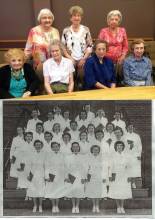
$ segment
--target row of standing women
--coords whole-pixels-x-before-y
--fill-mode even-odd
[[[25,53],[26,59],[33,59],[33,67],[42,84],[38,88],[39,94],[41,94],[45,88],[47,94],[50,94],[62,92],[71,92],[75,89],[81,89],[81,85],[82,83],[82,88],[89,89],[112,88],[117,86],[122,80],[122,76],[119,75],[122,64],[123,66],[124,85],[130,86],[151,85],[151,77],[152,67],[150,59],[143,56],[144,52],[144,42],[142,39],[138,39],[133,42],[132,47],[133,54],[127,58],[126,57],[128,50],[128,41],[126,31],[123,27],[119,27],[122,20],[122,16],[119,10],[114,10],[108,13],[107,18],[108,27],[101,29],[97,40],[93,46],[93,44],[89,28],[81,24],[81,22],[83,15],[83,9],[78,6],[74,6],[69,9],[71,26],[65,28],[63,31],[61,40],[64,46],[61,45],[59,31],[52,26],[54,19],[52,12],[48,9],[42,9],[38,16],[39,25],[31,29],[29,33],[25,49]],[[2,89],[2,98],[19,97],[24,96],[22,97],[33,95],[35,90],[38,89],[36,86],[32,88],[29,77],[27,77],[27,70],[24,63],[25,59],[24,54],[22,57],[17,51],[15,55],[11,51],[10,54],[9,61],[7,53],[7,60],[11,67],[7,66],[0,69],[3,74],[0,74],[0,86]],[[20,94],[16,94],[16,89],[19,83],[20,85]],[[94,55],[91,57],[92,51],[94,51]],[[35,84],[38,85],[34,78]]]
[[[94,113],[90,111],[89,105],[84,106],[88,111],[89,117],[85,118],[84,114],[79,113],[75,120],[71,121],[62,130],[58,119],[63,119],[59,108],[55,108],[54,118],[49,115],[49,119],[43,123],[39,120],[37,110],[32,111],[33,118],[28,121],[24,140],[23,128],[18,127],[18,136],[13,139],[12,145],[10,153],[11,165],[10,176],[18,178],[18,188],[27,188],[27,197],[33,198],[34,205],[33,212],[37,212],[37,198],[39,198],[39,211],[42,212],[42,202],[43,198],[48,198],[52,200],[52,212],[55,213],[59,212],[59,198],[66,197],[72,199],[72,213],[79,213],[79,209],[80,199],[85,198],[91,198],[93,205],[92,212],[100,213],[99,204],[100,198],[111,198],[116,200],[117,208],[117,213],[125,213],[124,206],[124,199],[132,198],[132,193],[131,186],[133,186],[136,177],[141,177],[141,156],[142,148],[140,136],[134,132],[134,128],[132,124],[128,125],[126,130],[125,125],[125,121],[121,120],[121,114],[118,112],[115,113],[115,119],[110,123],[106,117],[104,112],[101,108],[97,111],[101,124],[93,125]],[[47,126],[49,120],[54,120],[53,126]],[[49,128],[43,133],[43,127]],[[81,130],[84,124],[87,129]],[[82,119],[86,123],[79,123]],[[59,130],[57,125],[55,128],[55,124],[59,125]],[[101,122],[105,122],[104,126]],[[82,110],[81,112],[87,112]],[[68,128],[66,132],[66,127]]]

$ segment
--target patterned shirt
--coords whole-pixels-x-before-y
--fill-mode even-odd
[[[108,43],[108,49],[107,54],[106,56],[110,58],[115,62],[117,62],[117,61],[123,54],[126,55],[128,51],[128,41],[125,29],[123,27],[119,27],[117,32],[116,36],[113,35],[109,28],[105,28],[101,29],[101,30],[98,37],[99,39],[104,40]]]
[[[83,57],[87,50],[91,53],[92,40],[90,32],[88,27],[84,26],[85,25],[80,25],[79,31],[78,32],[74,32],[72,28],[72,27],[73,26],[67,27],[63,30],[62,39],[62,43],[64,44],[71,55],[75,60],[79,60]]]
[[[26,42],[25,52],[26,56],[30,57],[32,56],[33,58],[34,68],[36,68],[38,64],[42,63],[46,60],[51,57],[49,46],[54,39],[58,39],[59,40],[60,38],[58,30],[56,28],[52,27],[51,31],[47,32],[42,31],[41,26],[39,25],[30,30],[28,37],[27,44]]]
[[[123,68],[124,82],[126,85],[133,86],[144,85],[148,86],[151,85],[151,81],[152,66],[151,62],[149,58],[143,56],[141,59],[137,59],[132,55],[130,56],[124,60]]]

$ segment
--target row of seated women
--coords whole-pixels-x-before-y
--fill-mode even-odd
[[[123,83],[126,86],[142,86],[151,85],[152,81],[151,79],[152,67],[150,59],[144,56],[144,43],[143,39],[135,39],[131,45],[132,54],[126,58],[128,51],[128,41],[125,29],[119,26],[122,20],[122,16],[120,11],[114,10],[108,13],[107,18],[108,27],[101,29],[101,30],[95,43],[93,44],[89,28],[81,24],[83,13],[83,9],[78,6],[74,6],[69,9],[71,25],[63,30],[61,41],[58,30],[52,26],[54,18],[52,12],[48,9],[42,9],[38,16],[39,25],[31,29],[29,33],[25,49],[23,54],[19,49],[13,49],[8,51],[6,55],[6,61],[10,64],[1,68],[0,69],[0,98],[26,97],[35,94],[37,89],[39,94],[43,94],[45,90],[47,94],[63,92],[71,92],[77,88],[89,90],[90,89],[112,88],[118,86],[123,79]],[[32,58],[33,62],[33,69],[27,64],[25,64],[25,61]],[[120,74],[123,65],[123,78]]]
[[[26,188],[26,197],[33,198],[34,203],[33,212],[36,212],[38,208],[37,198],[39,198],[39,212],[42,212],[42,202],[43,198],[52,199],[52,213],[59,213],[59,199],[64,197],[72,200],[72,213],[79,213],[79,209],[80,199],[88,198],[92,200],[93,205],[92,212],[100,213],[99,201],[103,198],[110,198],[116,200],[117,209],[117,213],[121,214],[125,213],[124,206],[124,200],[132,198],[132,187],[136,187],[135,180],[137,177],[141,177],[141,157],[142,149],[141,138],[134,130],[134,125],[130,123],[125,127],[126,123],[121,118],[120,112],[115,112],[114,118],[113,122],[109,122],[103,109],[97,109],[96,124],[93,123],[95,116],[94,112],[88,111],[89,105],[85,105],[86,109],[79,112],[75,120],[68,120],[68,114],[61,115],[60,108],[55,108],[55,113],[48,113],[48,120],[43,122],[39,119],[37,110],[32,111],[33,118],[27,122],[26,133],[21,126],[17,126],[17,136],[13,138],[10,154],[10,159],[11,165],[10,172],[10,176],[18,179],[17,188]],[[60,124],[59,120],[64,121],[63,126]],[[97,123],[97,118],[101,119]]]

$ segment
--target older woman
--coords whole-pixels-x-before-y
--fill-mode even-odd
[[[124,84],[127,86],[149,86],[152,84],[152,80],[151,76],[152,72],[152,66],[151,62],[149,58],[144,56],[144,40],[142,39],[135,39],[131,44],[131,48],[132,54],[128,57],[125,60],[123,66]]]
[[[81,22],[83,14],[83,10],[81,7],[77,6],[72,6],[69,10],[71,25],[72,26],[67,27],[63,30],[62,39],[63,44],[66,46],[65,56],[69,58],[73,61],[73,63],[77,69],[77,78],[81,81],[82,81],[83,75],[82,69],[85,62],[91,53],[92,40],[90,32],[88,27],[81,25]]]
[[[114,65],[111,59],[105,57],[107,50],[107,43],[104,41],[100,40],[96,40],[96,41],[94,45],[94,54],[89,58],[87,60],[84,67],[84,85],[85,89],[101,89],[112,88],[116,86],[116,81],[115,74]]]
[[[74,87],[74,83],[73,76],[74,68],[73,64],[71,60],[62,56],[62,53],[63,47],[60,42],[61,41],[55,40],[51,45],[51,52],[52,58],[51,58],[44,62],[43,67],[44,80],[44,84],[46,91],[48,94],[59,93],[68,92],[72,92]]]
[[[113,10],[108,13],[107,18],[108,27],[101,29],[98,38],[104,40],[108,43],[108,50],[106,55],[107,57],[112,59],[115,65],[116,72],[117,78],[117,85],[121,86],[122,76],[122,64],[128,51],[128,43],[126,31],[123,27],[119,27],[119,26],[121,23],[122,19],[122,15],[120,11],[116,10]]]
[[[119,27],[119,24],[120,26],[122,20],[122,16],[121,12],[117,10],[113,10],[108,13],[107,18],[108,27],[101,29],[101,30],[98,37],[99,39],[104,40],[108,43],[108,50],[106,56],[110,58],[115,62],[113,63],[119,63],[120,65],[125,58],[125,57],[128,51],[128,42],[127,38],[126,31],[123,27]]]
[[[50,58],[51,54],[50,55],[49,47],[51,43],[54,39],[58,39],[59,40],[60,38],[58,30],[52,26],[52,24],[54,20],[54,16],[52,12],[48,9],[43,9],[39,12],[38,17],[38,19],[39,25],[36,26],[31,29],[29,33],[28,38],[25,49],[25,54],[27,57],[28,58],[33,58],[33,63],[34,67],[37,71],[37,73],[42,80],[43,80],[42,69],[42,63],[49,58]]]
[[[24,52],[20,49],[18,49],[14,48],[16,49],[11,49],[7,51],[5,55],[6,61],[9,64],[0,68],[0,98],[5,99],[5,98],[26,97],[33,95],[39,84],[39,80],[35,73],[33,69],[29,64],[25,63],[25,57]]]

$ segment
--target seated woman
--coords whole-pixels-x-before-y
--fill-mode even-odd
[[[144,56],[144,40],[142,39],[135,39],[131,44],[131,48],[132,54],[128,57],[125,60],[123,66],[124,84],[127,86],[149,86],[152,84],[152,80],[151,76],[152,72],[152,66],[151,62],[149,58]]]
[[[84,67],[84,88],[87,89],[101,89],[112,88],[116,86],[116,79],[115,74],[114,65],[111,59],[105,57],[107,50],[107,44],[105,41],[101,40],[96,40],[95,44],[94,45],[94,54],[89,58],[87,60]]]
[[[51,58],[44,62],[43,66],[44,82],[45,89],[48,94],[58,93],[71,92],[73,91],[74,87],[74,83],[73,76],[74,68],[73,64],[71,60],[62,56],[63,47],[60,41],[56,40],[54,40],[51,45],[51,52],[52,58]]]
[[[8,65],[6,65],[0,68],[0,98],[3,99],[19,97],[27,97],[35,94],[35,92],[38,87],[40,83],[40,82],[33,69],[30,64],[25,63],[25,57],[24,52],[20,49],[13,48],[15,49],[13,49],[8,50],[5,54],[5,58]]]

